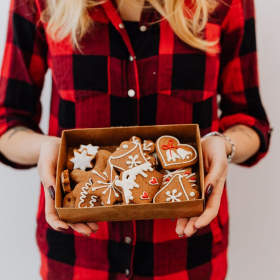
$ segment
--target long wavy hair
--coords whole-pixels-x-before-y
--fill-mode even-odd
[[[218,0],[188,0],[189,4],[187,5],[185,0],[148,0],[149,4],[157,10],[169,23],[175,34],[185,43],[197,49],[204,51],[211,51],[211,47],[215,45],[217,42],[207,41],[204,36],[204,30],[210,14],[214,11],[218,4]],[[47,29],[48,34],[56,41],[62,40],[69,36],[70,36],[73,46],[80,48],[79,44],[84,35],[93,27],[94,23],[88,12],[107,0],[47,0],[47,7],[42,16],[43,21],[48,22]],[[121,4],[134,1],[136,5],[140,4],[139,0],[122,0]]]

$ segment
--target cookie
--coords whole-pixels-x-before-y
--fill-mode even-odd
[[[72,170],[73,169],[79,169],[84,171],[88,168],[92,168],[93,166],[92,161],[94,157],[93,155],[88,155],[87,150],[88,149],[83,149],[81,152],[76,149],[74,149],[74,156],[69,159],[69,164],[67,165],[68,169]],[[72,169],[71,167],[71,162],[73,165]]]
[[[80,149],[79,147],[78,151],[81,152],[85,149],[87,150],[87,154],[90,156],[94,156],[95,157],[99,149],[99,147],[97,146],[93,146],[90,144],[86,145],[80,145]]]
[[[73,194],[73,191],[69,193],[64,197],[63,202],[63,207],[66,208],[73,208],[75,207],[75,203],[76,199]]]
[[[153,199],[153,203],[164,202],[176,202],[194,200],[199,198],[200,194],[195,184],[196,180],[196,174],[194,173],[189,174],[188,170],[184,169],[180,169],[182,170],[177,170],[172,172],[168,171],[166,175],[163,178],[163,182],[162,186],[156,194]]]
[[[61,174],[61,183],[64,193],[68,193],[71,192],[70,180],[69,176],[69,172],[68,170],[64,170]]]
[[[131,169],[125,171],[121,173],[119,180],[116,180],[115,185],[122,190],[123,200],[124,204],[136,203],[134,204],[150,203],[158,190],[162,182],[163,177],[162,174],[153,169],[150,162],[145,163]]]
[[[156,149],[158,157],[163,169],[171,170],[173,169],[184,168],[192,165],[196,163],[198,159],[197,155],[197,151],[190,145],[186,144],[180,144],[179,140],[172,136],[161,136],[156,142]]]
[[[115,169],[116,170],[120,172],[136,167],[147,162],[148,162],[143,152],[142,147],[139,141],[132,142],[128,141],[123,141],[125,142],[122,142],[118,149],[111,155],[108,161],[109,165]]]

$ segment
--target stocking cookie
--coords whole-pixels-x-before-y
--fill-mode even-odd
[[[120,180],[116,180],[115,185],[122,189],[123,199],[123,203],[126,204],[134,203],[136,204],[147,203],[151,202],[155,194],[159,188],[162,182],[162,174],[153,169],[150,162],[145,163],[131,169],[125,171],[121,173]]]
[[[192,200],[198,199],[200,196],[195,183],[196,182],[195,173],[190,173],[185,169],[180,169],[182,170],[177,170],[173,172],[168,171],[166,175],[163,178],[163,182],[162,186],[159,190],[154,197],[153,201],[154,203],[163,202],[176,202]]]
[[[68,160],[71,162],[67,166],[70,170],[75,169],[79,169],[84,171],[88,168],[92,168],[93,166],[92,161],[94,157],[93,155],[88,155],[87,150],[88,149],[83,149],[81,152],[76,149],[74,149],[74,156]],[[71,163],[73,164],[73,168],[70,167]]]
[[[191,145],[185,144],[180,144],[179,140],[172,136],[161,136],[156,142],[156,150],[160,161],[163,168],[169,170],[187,167],[192,165],[196,163],[198,159],[197,156],[197,152]]]
[[[64,170],[61,174],[61,182],[64,193],[70,193],[71,191],[70,180],[69,176],[69,172],[68,170]]]
[[[73,191],[69,193],[64,197],[63,202],[63,207],[66,208],[73,208],[75,207],[75,203],[76,199],[73,194]]]

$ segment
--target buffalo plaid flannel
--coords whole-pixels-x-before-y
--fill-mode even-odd
[[[138,30],[147,34],[136,54],[114,3],[110,1],[103,3],[90,13],[95,22],[94,29],[84,37],[81,44],[83,53],[73,49],[68,38],[56,44],[45,31],[46,27],[39,19],[45,4],[44,0],[36,0],[32,5],[30,0],[12,0],[11,5],[7,39],[0,84],[0,135],[15,126],[26,126],[38,132],[41,112],[40,95],[46,70],[51,68],[53,80],[49,128],[49,135],[60,136],[63,129],[97,127],[164,124],[196,123],[200,125],[202,135],[214,130],[224,130],[235,124],[242,124],[252,127],[258,134],[261,140],[260,152],[243,164],[249,166],[261,159],[267,151],[269,140],[269,124],[259,96],[256,50],[254,8],[252,0],[225,0],[212,15],[205,29],[205,38],[209,40],[221,39],[215,47],[217,54],[204,53],[185,44],[175,35],[166,20],[151,24],[160,18],[159,14],[151,8],[143,10]],[[100,231],[88,238],[70,230],[65,233],[53,231],[47,224],[44,215],[44,195],[41,191],[38,215],[37,241],[40,249],[42,262],[41,272],[42,278],[51,280],[62,279],[166,279],[224,279],[227,267],[228,223],[228,208],[225,188],[218,215],[210,225],[200,230],[192,238],[178,238],[174,231],[175,223],[165,220],[100,223]],[[17,168],[28,168],[8,161],[2,154],[1,161]],[[221,97],[221,103],[217,104],[217,92]],[[218,116],[219,105],[222,113]]]

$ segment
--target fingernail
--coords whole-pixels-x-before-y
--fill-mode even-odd
[[[67,231],[67,229],[59,227],[58,230],[61,231]]]
[[[209,198],[213,190],[213,186],[212,185],[208,185],[206,189],[206,198]]]
[[[92,231],[93,233],[97,233],[97,229],[96,231]]]
[[[173,218],[170,220],[173,222],[176,220]]]
[[[178,234],[179,238],[181,238],[185,235],[184,234],[183,235],[179,235]]]
[[[55,200],[55,191],[53,186],[50,186],[48,190],[50,195],[53,200]]]
[[[203,229],[204,227],[203,226],[198,229]]]
[[[87,235],[83,233],[80,233],[86,237],[90,237],[90,235]]]

